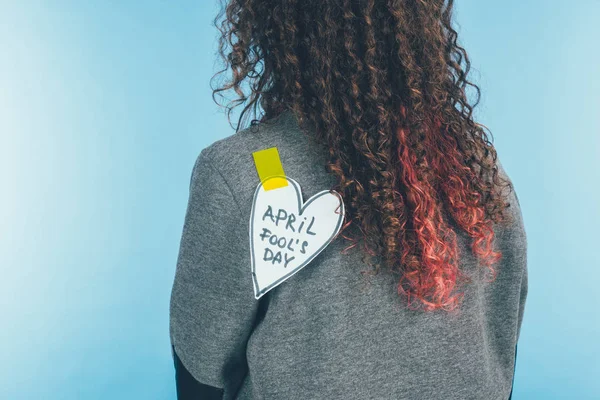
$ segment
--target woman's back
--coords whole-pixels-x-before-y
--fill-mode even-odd
[[[175,351],[195,379],[204,384],[224,389],[224,399],[507,399],[511,392],[517,343],[527,291],[526,238],[520,208],[514,191],[505,191],[512,220],[509,225],[494,224],[494,246],[503,256],[495,266],[497,276],[493,282],[487,282],[486,268],[479,265],[470,248],[471,238],[459,229],[455,229],[459,254],[459,268],[473,280],[456,288],[464,294],[460,307],[452,313],[442,310],[427,312],[408,309],[398,293],[398,277],[383,268],[376,275],[363,258],[364,254],[359,246],[349,248],[343,236],[339,236],[306,266],[258,299],[254,297],[249,244],[249,224],[254,192],[260,182],[251,153],[276,146],[286,175],[299,183],[304,201],[318,192],[335,186],[334,177],[324,169],[328,151],[301,130],[293,113],[285,110],[281,115],[217,142],[202,151],[194,168],[171,305],[171,336]],[[500,165],[500,174],[508,179]]]

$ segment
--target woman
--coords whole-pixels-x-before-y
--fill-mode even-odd
[[[527,292],[526,237],[517,196],[482,126],[473,120],[472,111],[478,100],[479,88],[468,80],[469,59],[452,26],[453,0],[232,0],[226,5],[221,25],[220,52],[232,77],[214,90],[214,95],[232,89],[239,97],[228,106],[228,110],[245,103],[234,135],[216,142],[200,152],[192,173],[189,199],[171,301],[171,333],[179,399],[506,399],[511,397],[517,347]],[[276,147],[283,172],[300,186],[299,204],[324,189],[340,195],[344,225],[305,266],[259,295],[254,263],[276,260],[256,254],[250,218],[267,188],[255,153]],[[259,118],[242,128],[251,111]]]

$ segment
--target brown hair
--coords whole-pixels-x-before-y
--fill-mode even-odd
[[[457,42],[457,33],[452,24],[453,0],[229,0],[223,7],[215,22],[221,33],[219,51],[226,65],[215,77],[230,71],[232,76],[213,90],[213,96],[232,89],[238,97],[226,105],[229,118],[234,107],[244,104],[236,129],[240,129],[248,110],[262,108],[262,116],[250,124],[265,121],[288,109],[293,111],[302,125],[329,149],[328,171],[338,179],[336,189],[343,195],[348,221],[343,228],[355,227],[352,248],[362,239],[364,250],[376,261],[377,271],[381,262],[399,275],[398,292],[406,296],[410,306],[415,298],[427,310],[456,308],[463,294],[452,294],[459,280],[471,281],[459,268],[456,229],[461,229],[472,238],[471,250],[496,278],[493,266],[503,255],[493,249],[493,223],[509,220],[504,211],[508,205],[500,194],[499,185],[512,187],[509,181],[499,177],[495,150],[482,125],[475,122],[472,113],[479,100],[479,87],[468,80],[470,62],[466,52]],[[475,99],[469,100],[469,88],[474,90]]]

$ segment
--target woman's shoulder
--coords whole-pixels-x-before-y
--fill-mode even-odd
[[[286,111],[277,116],[243,129],[227,137],[214,141],[200,151],[197,157],[192,175],[192,180],[200,178],[210,181],[215,185],[225,185],[240,204],[249,204],[260,180],[257,173],[253,153],[270,148],[276,148],[285,173],[300,182],[306,184],[309,191],[312,186],[322,185],[324,179],[328,179],[323,166],[326,154],[321,147],[316,144],[312,138],[300,129],[296,118],[290,111]]]
[[[220,165],[238,162],[243,159],[247,159],[249,154],[251,161],[253,152],[270,147],[289,148],[299,144],[301,132],[293,115],[290,111],[286,111],[268,120],[254,124],[231,135],[215,141],[210,144],[200,151],[202,156],[209,158]]]
[[[521,250],[525,253],[527,246],[527,237],[525,229],[525,223],[521,206],[517,192],[517,186],[512,178],[510,167],[505,167],[498,156],[496,162],[499,177],[508,184],[500,187],[500,192],[502,196],[508,204],[507,213],[509,217],[509,223],[499,224],[495,226],[495,231],[498,237],[497,239],[501,247],[509,247],[513,249],[517,248]]]

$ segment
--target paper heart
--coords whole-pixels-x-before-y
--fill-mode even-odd
[[[334,190],[324,190],[314,195],[304,203],[299,184],[294,180],[285,176],[274,176],[260,183],[256,189],[253,201],[249,230],[253,285],[256,300],[261,297],[270,290],[283,282],[302,269],[320,253],[335,237],[341,228],[345,214],[342,196]],[[265,191],[264,185],[268,180],[286,178],[288,185]]]

